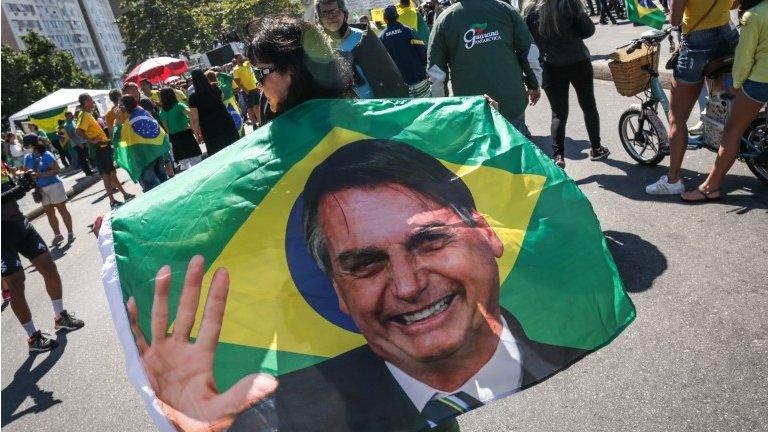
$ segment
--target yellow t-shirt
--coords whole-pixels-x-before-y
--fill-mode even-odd
[[[76,130],[82,130],[84,134],[89,142],[97,141],[101,143],[109,140],[101,127],[90,112],[85,111],[81,111],[77,121]]]
[[[692,31],[704,30],[719,27],[727,24],[730,20],[730,12],[732,0],[688,0],[685,6],[682,24],[682,30],[684,34],[690,33],[692,25],[696,27]],[[713,1],[717,2],[710,12]]]
[[[257,88],[257,82],[249,61],[246,61],[241,65],[236,66],[233,70],[233,78],[239,79],[241,84],[245,91],[251,91]]]

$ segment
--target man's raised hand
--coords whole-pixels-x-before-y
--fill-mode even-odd
[[[190,259],[172,333],[168,335],[168,295],[171,279],[170,266],[164,266],[158,272],[155,279],[155,291],[151,317],[152,343],[148,343],[138,325],[138,310],[134,298],[130,298],[127,305],[132,329],[145,371],[166,416],[178,429],[186,431],[223,431],[232,424],[236,415],[273,393],[278,381],[272,376],[261,374],[253,374],[242,379],[226,392],[219,394],[213,378],[213,359],[221,328],[229,285],[228,272],[222,268],[218,269],[213,276],[197,340],[193,343],[189,340],[199,301],[201,285],[204,274],[204,258],[198,255]]]

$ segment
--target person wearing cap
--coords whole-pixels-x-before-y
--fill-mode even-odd
[[[40,196],[43,209],[54,234],[53,244],[56,245],[62,242],[64,238],[60,231],[59,221],[56,216],[57,210],[68,232],[68,242],[72,242],[74,238],[72,219],[66,205],[68,198],[62,180],[58,175],[60,168],[54,155],[48,150],[46,145],[36,133],[27,133],[22,140],[25,151],[24,162],[24,168],[35,180]]]
[[[426,46],[413,29],[404,25],[398,21],[398,10],[393,4],[385,8],[383,14],[387,27],[382,31],[380,38],[390,56],[394,61],[408,86],[410,96],[414,98],[431,97],[430,85],[426,72]]]
[[[103,183],[109,199],[110,207],[114,208],[122,203],[116,200],[113,195],[113,189],[116,188],[121,192],[126,201],[134,197],[133,195],[126,192],[117,177],[116,173],[116,169],[113,162],[114,156],[114,152],[111,144],[102,128],[95,119],[92,113],[95,103],[89,94],[84,93],[79,96],[79,101],[81,109],[80,115],[77,122],[77,133],[90,144],[94,146],[96,165],[98,170],[102,177]]]

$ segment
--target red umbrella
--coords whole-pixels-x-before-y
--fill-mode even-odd
[[[166,84],[169,84],[180,80],[181,78],[177,75],[173,75],[162,81]]]
[[[172,75],[180,75],[187,71],[188,67],[186,60],[168,57],[157,57],[145,61],[135,67],[128,75],[125,80],[127,82],[138,82],[143,79],[148,79],[152,84],[160,83]]]

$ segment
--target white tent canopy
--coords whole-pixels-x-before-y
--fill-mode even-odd
[[[109,90],[79,89],[61,89],[48,95],[9,117],[10,127],[13,132],[17,130],[16,122],[21,122],[27,120],[29,116],[58,108],[65,107],[72,111],[74,106],[78,105],[78,98],[81,93],[89,93],[97,105],[99,112],[106,113],[108,109],[108,96]]]

